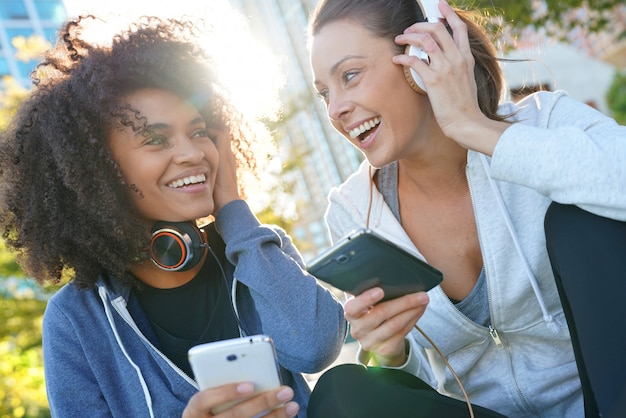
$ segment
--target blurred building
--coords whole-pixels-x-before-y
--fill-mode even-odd
[[[546,40],[541,43],[528,48],[519,49],[506,56],[515,61],[503,63],[502,68],[513,98],[516,94],[520,97],[527,93],[538,90],[564,90],[573,98],[590,105],[606,113],[610,112],[606,100],[606,94],[617,67],[601,59],[592,57],[584,52],[570,45]]]
[[[29,75],[36,65],[35,59],[24,62],[16,58],[16,49],[13,44],[14,40],[20,37],[27,39],[32,35],[37,35],[54,44],[57,29],[66,17],[66,11],[62,0],[0,0],[0,76],[10,75],[27,88],[30,84]]]
[[[241,11],[249,21],[251,31],[267,45],[277,56],[281,57],[285,67],[286,83],[281,93],[286,121],[278,129],[281,152],[298,165],[298,169],[284,173],[284,180],[292,183],[293,197],[297,206],[298,219],[292,232],[306,261],[310,259],[329,244],[328,233],[322,217],[327,205],[326,196],[330,188],[341,183],[356,170],[362,158],[360,153],[342,137],[332,129],[328,121],[324,104],[314,93],[307,46],[307,20],[316,0],[230,0],[232,5]]]

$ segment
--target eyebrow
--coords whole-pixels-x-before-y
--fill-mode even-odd
[[[165,123],[155,123],[153,124],[147,124],[144,128],[144,130],[149,131],[154,131],[164,129],[166,129],[170,127],[170,125]],[[203,117],[199,116],[189,121],[188,125],[194,125],[202,123],[206,123]]]
[[[330,69],[329,74],[333,74],[337,71],[338,67],[346,61],[353,59],[364,58],[364,56],[360,55],[347,55],[334,64]],[[314,80],[314,84],[319,84],[322,83],[318,80]]]

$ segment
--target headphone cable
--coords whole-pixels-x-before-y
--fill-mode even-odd
[[[463,394],[470,413],[470,417],[474,418],[473,408],[468,395],[460,379],[444,355],[439,348],[429,336],[415,323],[414,328],[420,332],[424,337],[432,346],[437,352],[445,364],[451,372],[459,386]]]

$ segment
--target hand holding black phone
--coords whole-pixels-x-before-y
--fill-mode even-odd
[[[369,229],[365,228],[352,232],[311,261],[307,269],[310,273],[319,279],[341,290],[354,295],[358,295],[364,291],[374,287],[379,287],[383,289],[385,295],[382,301],[393,299],[406,294],[429,290],[441,283],[443,275],[440,271],[388,240]]]

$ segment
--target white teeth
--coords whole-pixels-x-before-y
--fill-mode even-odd
[[[204,174],[200,174],[202,175],[191,176],[176,180],[168,184],[168,187],[175,188],[181,187],[186,185],[198,183],[202,183],[206,181],[206,178]]]
[[[367,131],[373,128],[378,125],[381,121],[381,117],[377,117],[373,119],[363,123],[359,126],[353,129],[349,132],[350,137],[353,139],[357,138],[358,136]]]

